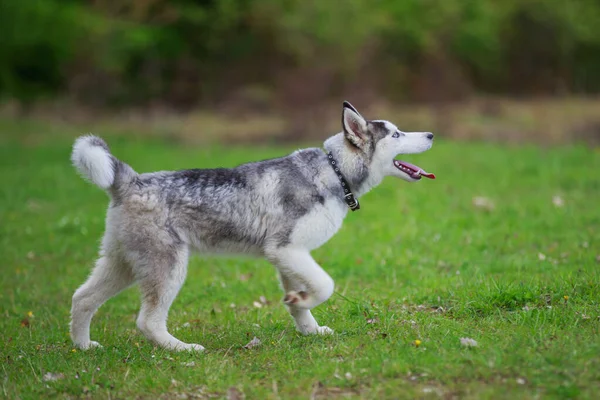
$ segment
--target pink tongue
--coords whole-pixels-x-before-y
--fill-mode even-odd
[[[435,179],[435,175],[433,173],[429,173],[425,171],[419,167],[413,164],[407,162],[401,161],[398,162],[403,166],[412,170],[416,172],[420,172],[420,175],[427,178],[431,179]]]

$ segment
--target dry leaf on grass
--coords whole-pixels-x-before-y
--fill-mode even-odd
[[[244,348],[249,349],[260,346],[262,342],[256,337],[254,337],[249,343],[244,346]]]
[[[553,205],[558,208],[563,207],[565,203],[562,197],[558,195],[554,195],[556,196],[553,196],[552,201]]]
[[[477,347],[478,345],[477,341],[471,338],[466,338],[460,338],[460,342],[462,346],[469,347]]]
[[[495,209],[495,205],[493,201],[490,199],[486,197],[482,196],[475,196],[477,197],[473,197],[472,202],[473,206],[489,211],[491,211]]]
[[[47,382],[61,380],[59,379],[64,379],[64,374],[60,373],[47,372],[43,377],[43,381]]]
[[[270,304],[270,303],[266,298],[265,296],[261,295],[258,301],[253,301],[253,306],[257,308],[262,308],[262,307]]]

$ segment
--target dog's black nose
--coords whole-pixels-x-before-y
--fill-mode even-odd
[[[434,137],[435,136],[431,133],[428,133],[427,136],[428,139],[433,139]]]

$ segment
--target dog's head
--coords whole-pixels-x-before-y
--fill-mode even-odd
[[[411,154],[420,153],[430,149],[433,143],[433,134],[429,132],[401,132],[392,122],[381,120],[366,120],[360,114],[348,101],[343,102],[342,120],[343,132],[346,141],[358,152],[362,153],[363,158],[367,161],[372,172],[376,172],[383,176],[394,176],[410,182],[416,182],[422,177],[435,178],[433,174],[429,174],[419,167],[412,164],[394,159],[401,154]]]

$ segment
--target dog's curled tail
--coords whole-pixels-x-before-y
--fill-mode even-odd
[[[129,183],[137,174],[130,166],[119,160],[111,154],[108,146],[105,141],[98,137],[93,135],[85,135],[76,139],[71,156],[71,160],[73,164],[82,176],[96,185],[105,190],[120,186],[124,183]]]

